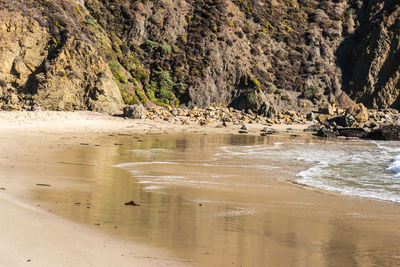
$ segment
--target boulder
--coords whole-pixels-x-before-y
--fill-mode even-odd
[[[333,138],[337,137],[337,134],[332,130],[325,127],[322,127],[317,133],[316,135],[322,137],[329,138]]]
[[[322,124],[326,124],[326,122],[330,119],[330,115],[324,114],[320,114],[318,115],[317,115],[316,119]]]
[[[343,116],[338,116],[330,119],[329,122],[329,123],[333,124],[334,123],[339,126],[344,127],[352,127],[356,122],[355,118],[351,115],[345,115]]]
[[[356,104],[345,92],[342,92],[336,99],[336,103],[338,107],[342,108],[347,110],[348,109],[357,105]]]
[[[362,104],[360,104],[362,103],[358,104],[358,109],[354,116],[355,120],[360,123],[368,121],[369,117],[368,111],[366,107]]]
[[[344,128],[340,129],[337,129],[338,133],[339,136],[352,137],[363,138],[367,137],[368,133],[368,132],[361,128]]]
[[[376,140],[380,140],[395,141],[399,141],[400,139],[400,126],[398,125],[385,125],[378,129],[371,132],[367,137]]]
[[[142,119],[146,118],[146,114],[147,110],[146,109],[143,105],[137,104],[133,105],[125,106],[123,109],[123,117],[125,117],[133,119]]]
[[[320,107],[318,112],[322,114],[333,115],[334,115],[335,111],[333,107],[331,106],[333,105],[328,104],[322,107]]]
[[[311,125],[303,130],[305,132],[318,132],[320,130],[321,126],[318,124],[315,124]]]

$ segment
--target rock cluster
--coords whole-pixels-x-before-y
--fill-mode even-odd
[[[331,106],[321,109],[316,113],[309,114],[307,117],[314,120],[314,122],[319,123],[321,126],[317,133],[318,136],[330,138],[338,136],[379,139],[384,140],[400,140],[399,130],[398,130],[400,122],[400,115],[399,111],[394,109],[374,110],[369,110],[361,104],[355,104],[346,110],[342,109],[337,109]]]
[[[400,140],[400,112],[394,109],[374,110],[369,110],[362,104],[355,104],[353,101],[352,105],[348,105],[347,109],[337,108],[333,105],[327,105],[314,112],[307,114],[291,110],[277,111],[274,116],[267,117],[262,114],[256,114],[249,110],[236,110],[232,108],[215,107],[212,106],[205,109],[201,109],[196,107],[190,110],[179,108],[153,106],[146,108],[141,105],[137,105],[125,106],[123,116],[128,118],[137,119],[148,119],[156,121],[165,121],[173,123],[185,124],[195,124],[225,127],[236,125],[242,125],[240,132],[247,133],[247,129],[246,124],[259,124],[269,126],[276,124],[297,124],[314,123],[304,131],[315,132],[319,136],[329,138],[341,136],[347,137],[368,138],[382,140]],[[264,128],[261,134],[264,135],[275,133],[268,128]]]
[[[251,110],[236,110],[232,108],[214,107],[212,106],[205,109],[201,109],[196,107],[190,110],[170,107],[166,109],[161,107],[152,107],[148,109],[146,118],[157,121],[164,121],[175,122],[185,124],[197,123],[203,126],[208,125],[215,124],[227,127],[232,125],[253,124],[257,123],[265,125],[280,124],[295,124],[293,123],[301,124],[306,122],[307,120],[305,115],[295,111],[285,111],[277,112],[274,116],[269,118],[265,116],[253,113]]]

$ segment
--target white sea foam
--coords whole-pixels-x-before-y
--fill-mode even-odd
[[[150,161],[148,162],[134,162],[122,163],[114,165],[112,166],[114,167],[121,168],[125,168],[140,165],[151,165],[156,164],[163,165],[172,164],[176,164],[176,162],[168,162],[154,161]]]
[[[135,171],[134,176],[142,183],[149,186],[176,185],[182,185],[196,187],[214,187],[223,188],[227,185],[232,186],[232,182],[226,183],[224,177],[230,177],[236,174],[242,175],[248,171],[265,172],[265,177],[295,175],[297,171],[297,182],[314,187],[337,192],[341,194],[396,202],[400,202],[400,142],[341,141],[337,142],[315,143],[277,142],[273,144],[265,144],[253,146],[223,146],[209,158],[202,160],[188,160],[184,158],[178,158],[171,161],[144,161],[128,163],[123,163],[113,166]],[[179,164],[180,168],[172,172],[166,168],[171,164]],[[252,186],[250,178],[248,183],[234,186]],[[155,151],[166,154],[172,150],[161,151]],[[227,173],[221,173],[222,168],[227,169]],[[158,171],[154,175],[154,170]]]
[[[149,191],[158,190],[159,190],[163,188],[162,186],[150,185],[152,186],[147,186],[142,189]]]
[[[126,163],[122,163],[114,165],[113,166],[113,167],[118,168],[125,168],[131,166],[132,166],[132,162],[128,162]]]
[[[386,142],[380,141],[382,142],[376,141],[372,141],[372,143],[376,145],[379,148],[384,151],[390,152],[393,153],[400,152],[400,148],[398,142],[390,142],[384,141]]]
[[[256,213],[257,212],[253,209],[251,209],[241,208],[240,207],[227,211],[219,213],[216,214],[217,217],[228,217],[226,216],[233,217],[237,216],[252,215]]]
[[[394,172],[395,177],[400,178],[400,155],[397,155],[393,160],[391,164],[389,165],[388,170],[392,172],[393,174]]]

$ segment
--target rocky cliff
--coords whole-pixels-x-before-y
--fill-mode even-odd
[[[67,0],[52,1],[48,0],[2,0],[0,4],[0,96],[2,108],[20,108],[37,100],[44,108],[59,110],[74,110],[85,109],[114,113],[125,104],[142,102],[147,104],[200,106],[219,105],[252,110],[272,117],[276,109],[307,109],[330,102],[339,104],[344,92],[357,101],[374,108],[400,107],[400,6],[396,0],[376,1],[337,0],[333,1],[299,0],[185,0],[134,0],[83,0],[79,1]]]

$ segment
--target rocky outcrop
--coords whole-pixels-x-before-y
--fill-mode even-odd
[[[103,55],[99,53],[100,49],[83,34],[82,30],[72,31],[77,29],[78,20],[74,20],[64,12],[55,17],[50,13],[45,13],[39,5],[33,3],[31,8],[32,16],[28,16],[28,11],[25,5],[16,3],[11,7],[3,3],[3,8],[0,12],[0,18],[3,22],[0,26],[0,99],[4,100],[0,104],[8,108],[15,109],[27,108],[35,102],[40,103],[43,109],[58,110],[90,110],[109,113],[116,113],[121,110],[123,103],[120,91],[111,71]],[[78,12],[79,7],[69,2],[67,8],[75,8],[70,12]],[[54,6],[55,11],[60,6]]]
[[[370,133],[368,136],[370,138],[378,140],[386,140],[399,141],[400,139],[400,126],[398,125],[386,125]]]
[[[282,110],[310,111],[318,108],[326,114],[317,114],[317,119],[324,122],[336,111],[328,109],[334,105],[342,110],[355,109],[349,115],[358,123],[368,122],[367,108],[400,108],[400,7],[396,0],[379,1],[375,0],[366,1],[352,0],[333,1],[301,0],[296,1],[170,0],[151,1],[145,0],[99,0],[19,1],[0,1],[0,18],[5,23],[0,25],[0,109],[24,108],[38,101],[44,109],[65,110],[87,109],[111,113],[119,112],[124,104],[175,106],[180,105],[205,107],[217,105],[249,111],[273,119]]]
[[[47,67],[45,80],[36,87],[37,95],[36,100],[41,103],[44,109],[55,110],[83,110],[87,109],[100,112],[111,113],[109,114],[119,113],[122,107],[122,98],[117,84],[107,64],[102,57],[98,56],[95,48],[79,40],[72,38],[67,40],[56,58],[50,61]]]
[[[358,102],[363,102],[368,108],[390,108],[388,107],[400,108],[400,3],[396,0],[387,0],[385,1],[365,1],[358,6],[354,11],[354,22],[358,24],[358,28],[352,30],[351,34],[343,44],[341,52],[346,54],[351,60],[346,59],[344,65],[344,72],[343,86],[345,91],[354,99]]]

